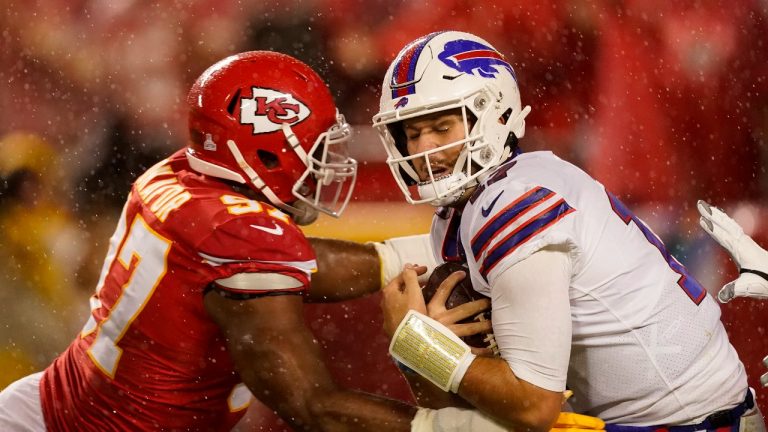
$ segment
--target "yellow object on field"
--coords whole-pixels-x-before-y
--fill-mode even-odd
[[[605,425],[604,421],[596,417],[573,413],[574,412],[561,412],[558,417],[550,432],[568,432],[591,431],[605,431]]]

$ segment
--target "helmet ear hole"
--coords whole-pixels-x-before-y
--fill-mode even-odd
[[[508,110],[503,113],[500,119],[500,120],[503,124],[507,124],[511,115],[513,111],[512,108],[509,108]]]
[[[239,100],[241,93],[241,89],[237,89],[235,93],[232,97],[227,107],[227,111],[231,116],[234,115],[235,108],[237,103]]]
[[[274,153],[260,149],[257,151],[257,155],[262,164],[268,169],[271,170],[279,167],[280,163],[279,158]]]

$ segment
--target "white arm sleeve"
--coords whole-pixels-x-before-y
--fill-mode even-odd
[[[415,235],[391,238],[382,242],[372,242],[380,258],[381,267],[382,287],[397,276],[403,271],[403,266],[408,263],[427,266],[428,270],[420,279],[426,280],[437,265],[434,253],[433,252],[429,234]]]
[[[509,429],[502,427],[486,416],[478,411],[458,408],[449,407],[436,410],[424,408],[419,408],[415,417],[411,423],[411,432],[505,432]]]
[[[491,281],[492,309],[492,320],[493,330],[502,356],[517,377],[542,388],[552,391],[564,391],[570,353],[572,331],[569,295],[571,264],[569,255],[561,248],[551,246],[540,250],[502,272]]]

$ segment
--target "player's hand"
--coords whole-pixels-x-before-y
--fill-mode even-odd
[[[572,432],[595,431],[605,431],[605,422],[599,418],[585,415],[578,414],[571,412],[561,412],[558,417],[555,424],[551,428],[550,432]]]
[[[382,296],[381,305],[384,321],[383,325],[386,333],[391,337],[409,310],[412,309],[421,313],[426,314],[427,310],[418,280],[418,276],[427,272],[427,266],[414,266],[406,263],[404,270],[387,284],[382,290]]]
[[[739,224],[721,210],[699,199],[697,207],[701,215],[700,224],[704,230],[728,252],[740,270],[741,275],[736,279],[726,284],[718,294],[718,301],[725,303],[736,297],[768,298],[768,252],[756,244],[753,239],[746,235]]]
[[[488,298],[468,302],[458,305],[450,309],[446,308],[446,302],[457,284],[467,276],[465,271],[455,271],[441,282],[430,301],[426,306],[428,316],[434,319],[447,327],[459,337],[464,337],[482,333],[487,333],[492,330],[491,321],[487,320],[481,321],[475,321],[464,323],[458,322],[475,316],[489,308],[491,304]]]

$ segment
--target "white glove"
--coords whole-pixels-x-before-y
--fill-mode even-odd
[[[419,408],[416,415],[411,423],[411,432],[507,432],[507,429],[499,425],[483,414],[475,410],[463,409],[450,407],[437,410],[423,408]]]
[[[768,387],[768,371],[761,376],[760,380],[763,387]],[[766,367],[768,367],[768,354],[765,358],[764,356],[763,362]]]
[[[705,231],[724,248],[728,251],[741,273],[737,279],[726,284],[718,294],[718,300],[724,304],[736,297],[748,297],[768,299],[768,252],[756,244],[753,239],[746,235],[736,221],[719,209],[699,199],[697,207],[701,215],[700,224]]]
[[[381,268],[382,288],[403,271],[404,265],[409,263],[428,267],[428,271],[419,279],[427,279],[437,264],[432,248],[429,234],[416,235],[399,237],[386,240],[383,242],[372,242],[379,256]]]

